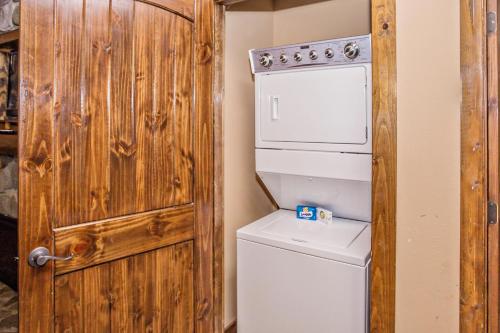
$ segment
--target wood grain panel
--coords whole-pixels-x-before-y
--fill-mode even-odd
[[[193,249],[192,242],[188,242],[114,262],[110,265],[112,279],[111,296],[113,300],[111,313],[111,324],[112,332],[161,332],[184,333],[193,332]]]
[[[83,270],[83,274],[84,288],[85,292],[84,294],[85,300],[82,307],[84,312],[85,332],[110,332],[110,312],[109,287],[111,283],[108,265],[102,265]]]
[[[162,327],[161,332],[168,331],[179,333],[189,333],[194,332],[194,296],[193,273],[193,264],[194,260],[193,253],[193,246],[192,242],[186,242],[175,246],[174,251],[174,260],[169,261],[175,263],[175,271],[169,275],[173,277],[169,287],[162,289],[163,299],[170,299],[170,312],[173,313],[173,324],[168,325],[165,331]],[[170,266],[169,262],[162,259],[160,251],[156,259],[163,262],[163,267],[168,264]],[[165,303],[162,307],[169,307]]]
[[[55,332],[110,332],[110,305],[109,288],[111,284],[108,264],[98,266],[56,277],[55,282],[56,291],[55,302]]]
[[[152,156],[153,149],[152,123],[153,97],[151,93],[153,86],[153,53],[154,43],[149,40],[150,36],[154,36],[154,13],[155,9],[148,5],[136,2],[134,26],[134,48],[135,86],[134,109],[137,119],[137,158],[138,162],[136,172],[136,180],[138,192],[136,198],[136,206],[138,210],[147,210],[152,200],[151,193],[148,185],[152,183],[152,172],[150,156]]]
[[[111,62],[110,85],[110,163],[111,167],[110,178],[110,215],[116,216],[134,212],[136,207],[135,202],[138,184],[133,181],[136,177],[137,150],[136,127],[136,119],[134,110],[133,97],[135,79],[134,74],[134,45],[133,40],[134,36],[134,0],[113,0],[111,10],[111,39],[112,43]]]
[[[137,0],[139,1],[153,5],[172,11],[192,20],[194,16],[194,0]]]
[[[55,227],[61,227],[193,202],[193,127],[192,118],[193,106],[192,36],[193,23],[162,8],[131,0],[103,1],[99,0],[75,1],[57,0],[56,5],[56,55],[55,122],[56,150]]]
[[[184,206],[155,211],[74,226],[55,229],[55,255],[66,256],[73,253],[74,257],[71,261],[58,261],[56,267],[56,274],[61,274],[81,268],[132,255],[193,238],[193,228],[194,214],[192,205]]]
[[[117,332],[128,332],[132,333],[149,332],[160,332],[155,330],[153,326],[155,322],[158,322],[161,311],[166,310],[157,306],[157,299],[159,295],[155,289],[155,281],[157,268],[154,253],[147,253],[111,263],[111,270],[113,285],[112,289],[113,307],[111,321],[113,330]]]
[[[151,196],[153,201],[151,208],[155,209],[172,205],[175,201],[174,172],[175,164],[171,162],[175,161],[174,148],[174,125],[183,126],[174,121],[174,96],[178,88],[175,82],[175,63],[177,59],[175,47],[175,38],[182,33],[176,30],[176,23],[179,19],[174,15],[156,8],[153,15],[153,69],[153,84],[152,88],[153,96],[153,111],[151,128],[153,140],[153,154],[156,158],[152,160],[152,175],[156,185],[151,187],[152,191]]]
[[[21,23],[23,27],[20,39],[20,88],[19,133],[20,137],[19,152],[19,276],[19,332],[52,332],[54,328],[53,323],[53,266],[49,265],[39,270],[32,269],[28,264],[27,258],[32,249],[39,246],[53,247],[51,223],[53,219],[53,190],[52,186],[54,178],[53,165],[54,161],[53,142],[53,91],[54,69],[52,61],[46,59],[54,59],[54,33],[52,29],[54,25],[54,0],[24,0],[21,9]]]
[[[460,279],[460,333],[481,333],[487,331],[487,287],[486,283],[487,271],[486,250],[487,246],[486,231],[487,173],[487,135],[486,72],[486,20],[485,1],[474,1],[460,0],[461,24],[461,64],[462,86],[461,127],[461,252]]]
[[[215,6],[213,0],[201,0],[196,2],[195,33],[195,57],[194,72],[195,92],[194,145],[195,185],[194,189],[195,203],[195,303],[195,332],[210,332],[214,330],[214,232],[213,228],[214,216],[214,152],[213,148],[214,132],[213,126],[214,114],[213,88],[214,76],[214,45],[215,41],[214,28]]]
[[[395,0],[372,0],[372,7],[373,89],[373,156],[372,203],[372,238],[371,307],[371,324],[370,328],[372,333],[388,333],[395,332],[396,235],[396,171],[397,153],[396,142],[397,138],[396,81],[396,16]]]
[[[57,292],[57,296],[55,298],[55,332],[74,332],[71,328],[82,328],[82,332],[86,321],[84,321],[85,297],[85,284],[82,270],[76,272],[60,276],[55,279],[55,288]]]
[[[56,57],[55,61],[57,86],[54,93],[56,97],[55,112],[56,159],[55,164],[56,174],[55,197],[56,217],[54,224],[59,227],[109,217],[109,144],[108,118],[109,112],[108,91],[110,55],[111,48],[109,34],[109,2],[96,0],[82,1],[72,1],[58,0],[56,10]]]
[[[82,146],[74,146],[74,149],[84,149],[84,164],[81,165],[81,169],[76,171],[78,177],[75,182],[75,186],[81,186],[83,190],[82,206],[80,213],[83,219],[79,222],[93,221],[109,217],[109,199],[110,189],[109,178],[110,172],[109,145],[109,104],[108,100],[110,76],[110,61],[111,49],[109,16],[110,10],[109,1],[95,0],[85,0],[85,7],[84,34],[82,42],[82,77],[83,85],[82,90],[83,110],[88,113],[84,115],[85,119],[82,123],[82,128],[86,128],[87,134]]]
[[[193,288],[193,242],[185,242],[179,244],[108,263],[61,275],[56,277],[55,319],[57,332],[157,332],[188,333],[194,331],[193,308],[194,301]]]
[[[174,180],[175,188],[175,202],[179,204],[191,202],[193,197],[193,134],[191,130],[193,127],[193,37],[193,24],[183,19],[177,19],[175,27],[176,34],[175,39],[175,74],[174,72],[176,90],[174,96],[175,117],[174,138],[174,153],[176,157]]]
[[[83,0],[76,0],[72,2],[66,1],[56,1],[55,24],[55,45],[56,49],[55,56],[54,124],[55,156],[55,198],[54,202],[55,208],[56,226],[68,225],[79,213],[71,202],[83,199],[80,185],[73,184],[71,181],[74,175],[76,165],[81,165],[83,159],[79,149],[74,149],[75,145],[83,145],[82,135],[84,131],[80,131],[82,122],[85,117],[82,113],[81,96],[81,56],[83,25],[84,18],[82,14]]]

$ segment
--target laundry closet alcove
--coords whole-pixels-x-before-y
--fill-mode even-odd
[[[225,323],[229,327],[235,322],[236,284],[235,272],[236,229],[275,210],[275,204],[255,174],[254,147],[254,88],[247,53],[251,49],[368,34],[372,33],[373,71],[373,131],[372,246],[371,307],[371,332],[393,332],[395,328],[395,234],[396,168],[396,81],[395,32],[395,1],[318,1],[312,0],[282,1],[219,1],[226,5],[224,25],[220,39],[224,44],[224,101],[223,105],[224,113],[224,175]]]

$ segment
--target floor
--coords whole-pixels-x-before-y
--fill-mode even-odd
[[[18,332],[18,300],[17,293],[9,287],[1,282],[0,283],[0,333],[5,333]]]

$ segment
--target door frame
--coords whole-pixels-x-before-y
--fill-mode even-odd
[[[54,69],[51,63],[47,64],[45,60],[54,57],[53,0],[23,0],[21,7],[20,56],[19,150],[18,155],[20,159],[19,191],[19,295],[30,295],[30,299],[21,296],[19,306],[19,332],[54,332],[54,283],[53,279],[54,263],[49,263],[41,270],[35,271],[26,263],[29,252],[37,246],[44,246],[53,251],[52,222],[53,217],[52,206],[53,199],[52,186],[54,178],[53,120],[54,110],[53,95]],[[194,264],[195,332],[223,332],[223,270],[222,171],[222,97],[223,89],[221,63],[223,52],[220,42],[223,29],[223,7],[212,0],[195,0],[194,41],[195,102],[193,107],[195,124],[200,130],[194,141],[195,149],[195,173],[194,193],[196,200],[195,215],[208,217],[210,223],[201,223],[202,219],[195,219]],[[166,3],[161,0],[135,0],[162,7]],[[36,196],[29,190],[37,186]]]
[[[371,312],[370,325],[372,333],[395,333],[395,298],[396,276],[396,193],[397,113],[397,97],[396,90],[397,86],[396,65],[396,0],[372,0],[371,4],[373,75],[373,165],[372,188],[372,272],[370,276],[371,294]],[[218,76],[223,78],[223,47],[224,33],[217,35],[216,45],[220,46],[221,63],[218,62]],[[214,0],[223,7],[237,3],[252,0]],[[218,25],[223,27],[224,15],[221,9],[222,14],[218,19]],[[219,216],[215,225],[223,225],[222,217]],[[222,134],[219,138],[218,150],[222,148]],[[218,154],[222,159],[222,151]]]
[[[488,145],[488,135],[498,140],[498,134],[492,133],[492,129],[498,129],[498,93],[488,89],[489,80],[494,79],[495,75],[488,75],[488,44],[497,40],[487,33],[487,11],[497,7],[491,0],[460,0],[460,6],[462,103],[461,108],[461,196],[460,218],[461,222],[460,262],[460,333],[496,333],[494,325],[487,323],[498,315],[489,311],[497,311],[494,305],[489,306],[488,293],[494,289],[488,290],[488,275],[493,273],[488,267],[488,245],[494,245],[487,241],[497,229],[498,217],[491,229],[488,225],[487,214],[488,199],[495,200],[499,190],[488,185],[488,181],[498,182],[498,172],[493,169],[498,167],[498,161],[491,159],[498,148],[498,142],[493,141]],[[488,162],[493,162],[489,167]]]
[[[498,0],[479,0],[473,1],[461,0],[461,50],[462,100],[461,118],[462,124],[461,152],[462,156],[461,171],[461,239],[460,272],[460,333],[499,333],[499,293],[499,251],[500,229],[498,215],[498,206],[500,198],[500,168],[499,164],[500,148],[499,133],[500,121],[498,100],[499,96],[499,43]]]

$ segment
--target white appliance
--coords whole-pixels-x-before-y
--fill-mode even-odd
[[[272,333],[276,332],[291,333],[348,333],[367,332],[368,310],[370,251],[371,228],[369,223],[337,219],[330,226],[321,223],[299,222],[295,217],[295,211],[279,210],[238,231],[237,249],[238,253],[238,308],[237,329],[239,333]]]
[[[371,206],[372,130],[371,39],[370,35],[250,51],[252,69],[255,76],[256,110],[256,171],[281,209],[237,231],[237,274],[238,292],[237,329],[239,333],[368,333],[370,256],[371,250]],[[295,217],[296,206],[304,204],[322,207],[333,211],[336,218],[329,224],[299,220]]]

